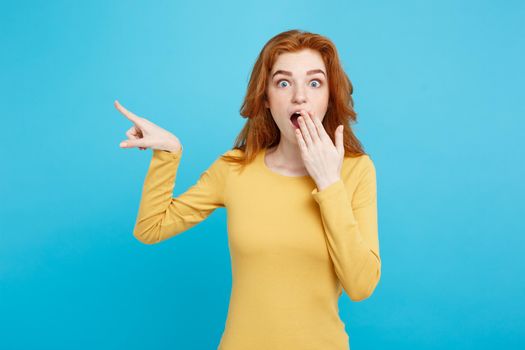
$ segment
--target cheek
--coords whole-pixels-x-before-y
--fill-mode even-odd
[[[268,103],[271,108],[275,110],[276,109],[280,106],[282,105],[282,103],[283,97],[279,94],[275,92],[270,90],[267,95],[268,97]]]

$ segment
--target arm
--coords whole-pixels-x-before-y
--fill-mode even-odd
[[[319,205],[328,249],[337,275],[350,299],[354,301],[362,301],[371,295],[379,281],[381,273],[381,261],[379,253],[377,209],[376,173],[374,164],[369,157],[365,156],[362,161],[358,185],[353,195],[349,194],[343,180],[339,180],[320,191],[314,189],[311,194]]]
[[[176,197],[172,197],[177,173],[183,150],[181,149],[173,153],[168,151],[154,149],[153,154],[143,187],[141,199],[133,235],[140,241],[146,244],[155,244],[167,239],[196,225],[207,217],[218,207],[224,207],[224,200],[223,196],[227,173],[227,164],[219,157],[208,169],[203,172],[197,182],[185,192]]]

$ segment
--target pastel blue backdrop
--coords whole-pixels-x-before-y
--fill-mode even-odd
[[[333,40],[354,87],[355,108],[360,121],[353,127],[376,165],[378,180],[379,235],[383,266],[381,281],[372,297],[357,304],[341,296],[340,310],[353,349],[523,349],[525,345],[525,281],[523,252],[525,232],[524,83],[525,4],[521,1],[300,1],[249,2],[113,1],[5,1],[0,4],[1,74],[0,98],[2,135],[0,268],[0,349],[215,349],[222,333],[230,295],[231,275],[224,207],[195,227],[160,244],[148,247],[131,236],[145,176],[152,152],[118,148],[131,124],[113,107],[114,100],[176,134],[185,147],[174,195],[184,192],[221,153],[229,149],[245,121],[238,115],[251,69],[263,45],[276,33],[295,28],[319,33]]]

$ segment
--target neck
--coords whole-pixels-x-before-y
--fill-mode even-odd
[[[273,160],[274,158],[275,165],[292,170],[297,171],[305,169],[304,163],[301,156],[299,146],[296,144],[288,142],[282,137],[279,144],[266,153],[272,154]]]

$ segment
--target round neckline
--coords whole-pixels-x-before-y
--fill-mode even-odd
[[[266,172],[271,174],[274,176],[287,179],[294,180],[300,180],[308,178],[310,178],[310,174],[295,176],[286,175],[278,173],[270,169],[265,162],[265,157],[267,149],[268,148],[263,148],[261,153],[260,162],[262,166],[262,167]]]

